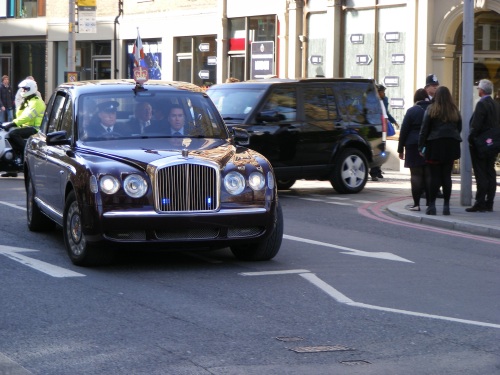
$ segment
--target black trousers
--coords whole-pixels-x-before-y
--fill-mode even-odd
[[[29,138],[32,135],[36,134],[37,130],[33,127],[29,126],[19,127],[13,129],[9,131],[9,140],[14,150],[21,155],[23,155],[26,142],[25,140]]]
[[[478,205],[484,206],[488,208],[493,208],[493,205],[497,187],[496,180],[497,177],[495,167],[496,156],[480,158],[474,148],[470,148],[471,158],[476,184],[476,190],[475,203]]]

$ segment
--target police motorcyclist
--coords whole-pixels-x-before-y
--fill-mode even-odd
[[[21,90],[21,95],[23,99],[22,103],[16,111],[16,118],[11,122],[2,123],[1,127],[6,130],[16,127],[16,129],[11,130],[9,133],[9,140],[16,154],[22,158],[24,157],[25,139],[29,138],[31,135],[36,134],[42,121],[46,106],[43,100],[37,96],[37,90],[38,90],[36,82],[33,80],[25,79],[18,85]],[[14,176],[18,175],[14,173],[8,173],[1,177]]]

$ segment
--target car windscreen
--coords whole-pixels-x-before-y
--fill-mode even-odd
[[[85,141],[94,141],[114,139],[122,139],[153,137],[177,137],[218,138],[223,139],[228,137],[227,129],[209,98],[199,93],[172,91],[167,92],[151,91],[141,95],[135,94],[133,90],[129,92],[108,92],[79,95],[77,109],[77,123],[79,139]]]
[[[255,88],[251,89],[241,88],[233,88],[229,86],[218,88],[214,87],[208,90],[207,93],[210,97],[225,120],[242,120],[255,108],[265,91],[265,88]]]

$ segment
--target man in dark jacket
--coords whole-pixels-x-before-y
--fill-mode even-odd
[[[493,211],[494,198],[496,193],[496,174],[495,167],[496,155],[481,157],[474,146],[474,139],[479,135],[490,128],[496,126],[500,126],[500,104],[491,97],[493,90],[493,85],[491,81],[484,79],[479,82],[477,88],[479,93],[480,99],[476,105],[474,112],[470,121],[470,134],[468,138],[473,169],[477,187],[474,205],[466,209],[467,212],[489,212]]]
[[[2,117],[0,117],[0,122],[9,122],[13,120],[14,111],[15,103],[15,94],[10,84],[9,77],[5,74],[2,78],[2,82],[0,85],[0,99],[1,105]]]

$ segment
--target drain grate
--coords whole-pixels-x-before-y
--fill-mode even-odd
[[[341,364],[350,365],[362,365],[371,364],[370,362],[363,360],[349,360],[345,361],[340,361]]]
[[[319,346],[299,347],[289,349],[291,350],[298,353],[311,353],[324,352],[345,351],[351,351],[355,350],[355,349],[340,345],[336,345],[332,346]]]
[[[277,340],[285,342],[292,342],[305,340],[301,337],[276,337]]]

